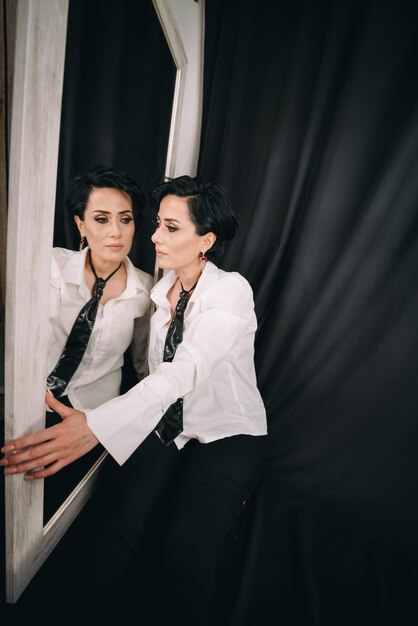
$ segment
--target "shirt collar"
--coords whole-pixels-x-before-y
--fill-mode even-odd
[[[79,293],[85,297],[92,297],[85,282],[84,268],[89,247],[85,247],[81,252],[74,252],[62,269],[62,276],[65,283],[72,283],[79,286]],[[127,284],[124,291],[117,299],[126,299],[135,295],[137,291],[143,291],[149,293],[145,285],[129,257],[125,257],[124,261],[127,272]]]
[[[148,294],[148,290],[140,274],[135,267],[129,257],[125,257],[124,260],[127,272],[127,283],[125,291],[116,299],[126,299],[131,297],[135,295],[137,291],[142,291]]]
[[[75,251],[69,258],[65,265],[62,267],[61,272],[63,280],[66,284],[71,283],[77,285],[79,288],[79,292],[82,297],[87,299],[91,297],[90,293],[85,282],[84,269],[86,260],[86,256],[89,248],[87,247],[78,252]]]

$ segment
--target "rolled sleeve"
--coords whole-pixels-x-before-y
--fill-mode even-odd
[[[160,419],[172,402],[172,391],[166,381],[161,376],[155,375],[152,381],[145,380],[138,384],[125,394],[111,400],[95,409],[85,411],[88,426],[106,449],[117,462],[122,465],[155,427]]]

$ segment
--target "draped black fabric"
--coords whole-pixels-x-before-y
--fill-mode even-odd
[[[417,325],[418,315],[418,14],[415,0],[206,0],[205,76],[204,113],[199,171],[227,187],[242,220],[236,239],[228,245],[223,267],[243,272],[253,286],[259,323],[256,347],[257,373],[269,419],[269,456],[266,474],[243,526],[235,530],[245,548],[239,551],[235,542],[227,548],[238,569],[221,571],[214,626],[412,626],[418,623],[418,505],[417,501],[418,375]],[[64,100],[72,93],[71,83],[91,88],[90,96],[64,105],[62,125],[69,142],[77,130],[80,162],[60,154],[59,181],[68,180],[77,170],[100,162],[124,168],[142,182],[141,172],[127,158],[149,157],[149,144],[127,143],[125,159],[115,161],[107,149],[112,125],[103,120],[107,91],[92,104],[99,66],[108,64],[105,47],[115,45],[111,33],[122,32],[116,14],[121,3],[112,3],[114,21],[95,60],[81,64],[77,46],[86,46],[97,16],[84,28],[74,6],[85,4],[71,0],[69,28],[80,32],[66,77]],[[151,71],[146,83],[162,88],[167,82]],[[56,232],[56,245],[68,245],[69,233]],[[150,131],[153,142],[168,136],[154,127]],[[66,79],[68,74],[86,69],[85,78]],[[136,83],[121,78],[120,94]],[[98,142],[98,152],[88,157],[86,151]],[[124,124],[130,132],[133,119],[125,116]],[[134,70],[130,54],[123,62]]]
[[[169,134],[176,69],[152,2],[132,0],[70,0],[69,8],[61,124],[54,245],[77,249],[79,237],[76,227],[65,215],[63,200],[70,179],[82,170],[98,164],[124,170],[137,181],[147,195],[164,173]],[[149,210],[145,212],[145,222],[136,234],[130,257],[133,263],[152,274],[154,270],[154,250],[150,238],[154,228]]]
[[[229,246],[222,266],[242,272],[253,286],[259,323],[256,346],[258,381],[267,408],[269,424],[269,465],[247,524],[244,565],[226,623],[236,626],[337,626],[357,624],[401,626],[418,623],[418,453],[418,361],[417,338],[418,304],[418,10],[416,2],[376,0],[274,0],[211,0],[206,3],[204,112],[199,172],[227,187],[242,221],[238,236]]]

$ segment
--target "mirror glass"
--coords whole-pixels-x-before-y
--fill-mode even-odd
[[[79,246],[79,235],[72,218],[66,215],[64,199],[69,181],[78,173],[96,165],[108,166],[123,170],[137,182],[147,196],[165,170],[176,76],[176,67],[152,2],[140,2],[105,0],[70,0],[69,8],[62,107],[54,232],[54,246],[77,250]],[[98,448],[44,482],[44,524],[46,524],[75,488],[102,451]],[[135,235],[130,257],[134,265],[150,274],[154,274],[154,251],[150,239],[153,229],[150,206],[145,207],[145,220]],[[121,393],[136,383],[136,377],[127,351],[123,369]]]

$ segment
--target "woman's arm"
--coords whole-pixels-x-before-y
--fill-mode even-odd
[[[86,411],[87,423],[102,444],[118,463],[122,465],[155,427],[170,405],[180,397],[185,397],[207,379],[222,360],[226,359],[233,348],[246,334],[255,332],[256,324],[252,292],[247,282],[241,278],[230,276],[214,289],[210,288],[198,306],[202,305],[198,313],[187,320],[187,330],[172,362],[161,363],[154,372],[122,396],[115,398],[95,409]]]
[[[245,332],[255,332],[255,320],[252,292],[246,280],[229,277],[223,285],[206,299],[203,308],[195,317],[182,344],[179,345],[173,362],[160,364],[154,372],[126,393],[84,413],[70,409],[56,408],[65,406],[55,400],[48,400],[48,404],[63,417],[64,423],[51,428],[62,429],[58,432],[49,433],[52,429],[46,429],[11,442],[1,450],[9,455],[0,463],[9,467],[25,463],[31,459],[40,466],[41,455],[38,448],[19,452],[16,460],[9,458],[20,446],[40,446],[40,450],[53,456],[53,462],[58,465],[42,471],[41,477],[48,476],[84,454],[100,442],[121,466],[155,427],[163,414],[176,399],[186,395],[208,377],[219,362],[226,357]],[[77,440],[76,433],[72,433],[66,423],[73,415],[89,442],[89,432],[95,442],[85,449]],[[25,466],[21,471],[34,468]],[[48,445],[47,449],[41,447]]]

